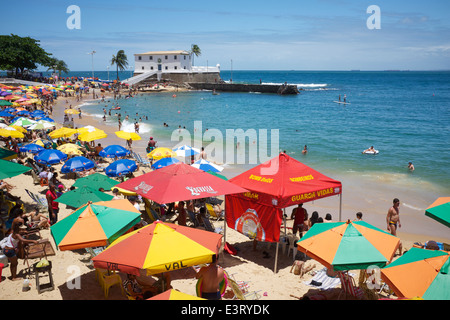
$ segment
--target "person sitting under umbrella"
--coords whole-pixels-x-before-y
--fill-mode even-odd
[[[123,286],[126,294],[130,297],[135,299],[136,300],[146,300],[149,298],[154,296],[157,292],[156,288],[140,283],[137,279],[136,275],[132,274],[127,274],[127,279],[123,281]]]

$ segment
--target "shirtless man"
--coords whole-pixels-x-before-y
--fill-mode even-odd
[[[199,159],[203,159],[206,160],[207,156],[206,157],[206,153],[203,146],[201,149],[201,151],[199,157]]]
[[[399,199],[395,198],[393,200],[393,205],[388,211],[386,219],[387,225],[387,229],[392,235],[396,236],[397,227],[397,225],[399,229],[401,226],[399,214],[399,207],[400,203]],[[399,246],[400,254],[402,253],[402,247],[401,242]]]
[[[203,278],[202,289],[202,298],[210,300],[221,300],[220,285],[224,278],[224,272],[222,268],[217,265],[218,256],[217,255],[213,257],[213,262],[206,267],[201,268],[197,275],[197,278]]]
[[[362,153],[371,152],[375,152],[375,150],[373,146],[371,146],[371,147],[363,151]]]

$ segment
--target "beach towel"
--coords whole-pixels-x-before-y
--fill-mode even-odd
[[[325,290],[333,288],[341,284],[339,277],[334,278],[327,275],[327,270],[328,269],[324,268],[322,270],[318,271],[316,275],[310,280],[309,281],[305,281],[304,284],[308,285],[308,286],[316,288],[316,289]]]
[[[226,242],[224,247],[224,251],[230,254],[235,255],[237,254],[237,250],[227,242]]]

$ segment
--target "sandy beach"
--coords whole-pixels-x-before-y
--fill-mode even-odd
[[[249,282],[249,291],[256,291],[263,300],[295,300],[305,295],[313,294],[318,291],[307,284],[313,277],[313,273],[320,271],[324,266],[313,260],[308,260],[305,264],[313,266],[312,271],[301,278],[290,271],[293,263],[292,251],[279,247],[278,268],[277,274],[273,272],[275,262],[276,244],[258,243],[257,249],[253,250],[251,240],[233,229],[226,228],[226,241],[239,250],[236,255],[222,254],[219,263],[225,270],[237,280]],[[31,280],[31,290],[22,293],[22,281],[12,281],[7,278],[10,274],[9,266],[3,269],[3,280],[0,284],[0,300],[104,300],[103,291],[96,279],[94,270],[90,265],[84,250],[72,251],[58,251],[49,230],[41,230],[42,237],[50,240],[56,254],[49,257],[56,289],[38,294],[33,276]],[[343,188],[347,191],[343,195],[342,220],[354,219],[357,211],[364,211],[364,220],[381,229],[385,229],[385,217],[394,197],[400,198],[402,203],[415,204],[419,201],[405,190],[391,190],[388,182],[384,189],[378,186],[365,186],[365,192],[371,192],[374,196],[374,203],[367,203],[358,197],[361,188],[356,176],[353,181],[343,181]],[[407,214],[412,209],[402,205],[401,212],[402,227],[397,234],[402,242],[404,250],[411,248],[414,242],[424,242],[428,240],[450,243],[450,237],[440,236],[432,238],[433,234],[445,235],[448,229],[435,221],[435,226],[439,232],[422,228],[421,219],[417,219],[417,215]],[[32,175],[24,174],[5,180],[15,188],[10,192],[24,201],[27,208],[33,208],[34,204],[24,189],[44,196],[48,188],[33,184]],[[112,144],[125,145],[125,141],[116,137],[114,133],[119,128],[104,125],[101,119],[87,116],[84,112],[81,119],[74,115],[75,126],[79,128],[90,124],[105,131],[109,137],[95,142],[106,146]],[[172,287],[187,294],[195,295],[196,273],[191,267],[171,273]],[[335,197],[304,204],[309,213],[317,209],[323,216],[326,212],[331,212],[335,221],[338,217],[339,199]],[[75,109],[77,104],[76,99],[59,97],[54,107],[53,118],[59,123],[63,122],[64,108],[71,104]],[[108,300],[128,300],[115,285],[110,290]],[[144,156],[147,140],[133,141],[133,150]],[[72,212],[60,203],[59,221]],[[75,181],[59,173],[61,180],[66,187],[70,187]],[[19,260],[18,273],[23,276],[26,266],[23,260]],[[229,178],[240,172],[224,170],[223,174]],[[229,288],[223,299],[230,299],[234,296]],[[216,227],[225,227],[224,221],[213,221]],[[334,298],[338,297],[340,288],[331,291]],[[140,168],[138,174],[149,171],[149,168]],[[357,283],[360,271],[353,271]],[[290,216],[292,208],[286,208],[286,213]],[[57,165],[55,171],[60,172],[61,165]],[[289,219],[287,225],[292,226],[293,221]],[[412,207],[425,206],[425,202]],[[40,260],[32,259],[30,265]],[[432,220],[422,214],[424,220]],[[264,251],[268,252],[269,257],[263,255]],[[434,224],[428,221],[427,225]],[[121,274],[122,279],[126,278]]]

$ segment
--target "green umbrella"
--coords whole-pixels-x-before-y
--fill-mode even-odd
[[[395,293],[400,298],[409,298],[420,297],[426,300],[450,300],[450,253],[445,251],[421,249],[413,247],[406,253],[381,270],[381,277]]]
[[[427,216],[447,226],[448,227],[450,227],[450,197],[440,197],[432,204],[426,209],[425,214]]]
[[[17,158],[17,153],[8,149],[1,147],[0,148],[0,159],[9,160],[16,158]]]
[[[32,169],[30,168],[13,162],[0,159],[0,179],[3,179],[13,177],[19,175],[28,171]]]
[[[6,100],[0,100],[0,106],[11,106],[12,104],[12,103]]]
[[[126,199],[92,203],[90,202],[74,211],[74,212],[65,218],[59,221],[50,228],[52,235],[57,246],[61,251],[68,250],[73,250],[107,245],[122,235],[141,220],[141,213]]]
[[[102,192],[97,190],[92,189],[88,186],[85,185],[78,188],[68,192],[64,193],[58,198],[54,201],[65,204],[69,206],[77,208],[85,204],[89,201],[95,202],[102,201],[108,201],[113,199],[113,196]]]
[[[79,179],[75,182],[73,186],[78,187],[80,187],[86,185],[90,187],[95,190],[102,188],[106,190],[111,190],[112,187],[118,184],[119,184],[119,182],[110,178],[105,175],[99,173],[95,173]]]
[[[228,179],[224,176],[215,172],[214,172],[210,170],[209,170],[206,172],[212,175],[222,179],[226,181],[228,181]]]

